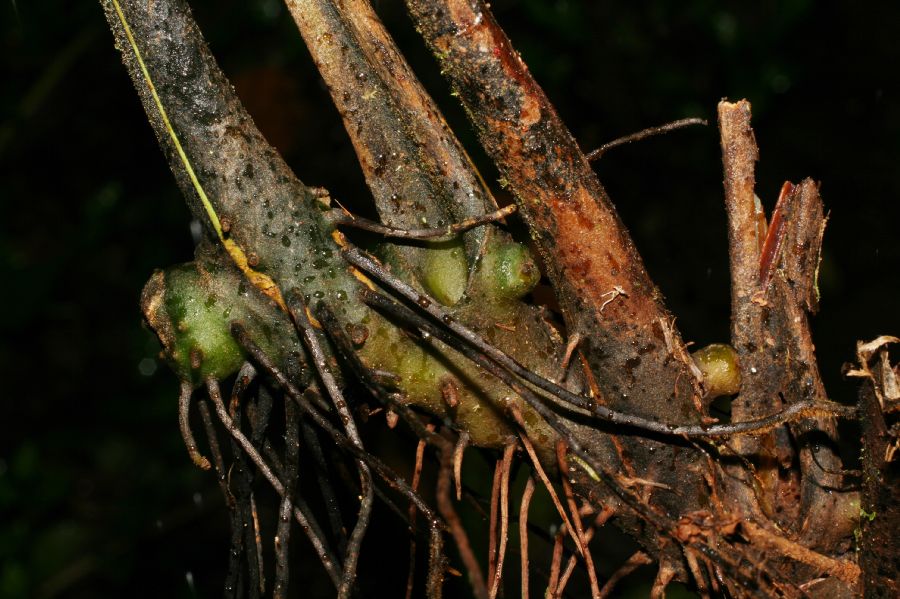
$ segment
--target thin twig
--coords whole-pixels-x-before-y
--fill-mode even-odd
[[[587,161],[595,161],[602,157],[608,150],[636,141],[638,141],[693,125],[708,125],[707,121],[701,118],[693,117],[673,121],[660,126],[651,127],[613,140],[586,154]]]
[[[265,432],[268,426],[273,404],[273,399],[268,389],[264,386],[260,386],[256,395],[255,400],[250,405],[250,409],[248,409],[248,420],[250,421],[251,435],[251,440],[256,447],[262,443]]]
[[[675,568],[667,561],[664,559],[660,561],[658,570],[649,594],[650,599],[664,599],[665,595],[665,589],[672,580],[677,572]]]
[[[232,436],[228,438],[233,460],[228,483],[234,486],[236,509],[232,516],[233,536],[239,537],[233,542],[242,549],[236,559],[243,557],[246,563],[248,580],[246,586],[250,599],[257,599],[264,594],[266,589],[262,549],[262,542],[253,489],[254,476],[241,447]],[[234,401],[235,397],[239,397],[242,391],[233,389],[230,415],[237,428],[241,427],[242,413],[240,401]],[[258,391],[261,396],[268,395],[263,387]],[[235,386],[242,385],[241,380],[237,380]]]
[[[256,377],[256,371],[252,364],[248,362],[244,362],[240,368],[234,382],[231,393],[231,397],[229,405],[229,413],[234,417],[244,393]]]
[[[771,532],[749,520],[743,520],[740,527],[752,541],[776,550],[780,554],[810,566],[850,584],[855,584],[859,579],[861,572],[859,565],[846,561],[833,558],[819,553],[775,533]]]
[[[548,581],[545,597],[554,598],[558,596],[557,591],[559,588],[560,575],[563,552],[563,540],[565,536],[565,528],[558,531],[554,537],[553,550],[552,554],[550,575]]]
[[[249,563],[248,567],[251,574],[251,596],[257,597],[265,593],[265,584],[261,529],[259,521],[259,516],[254,494],[251,492],[249,495],[249,516],[252,526],[248,528],[247,535],[253,537],[255,552],[255,562]],[[247,556],[251,555],[248,551]]]
[[[239,445],[231,438],[231,446],[234,459],[232,469],[236,470],[237,504],[232,516],[233,538],[233,548],[229,561],[238,562],[243,555],[246,559],[249,576],[250,597],[256,598],[265,593],[265,580],[263,560],[262,539],[255,499],[252,487],[253,475],[249,469],[244,455]],[[250,362],[244,362],[239,370],[231,391],[228,409],[233,421],[239,426],[242,418],[242,399],[247,390],[256,377],[256,370]],[[251,442],[257,447],[261,441],[267,425],[272,402],[271,397],[265,388],[260,388],[256,399],[249,410],[256,417],[249,418],[251,430]],[[249,548],[255,548],[255,552]]]
[[[415,502],[418,509],[431,521],[440,522],[435,513],[419,495],[411,490],[407,483],[389,467],[374,456],[360,449],[335,427],[304,394],[300,392],[281,370],[276,367],[264,351],[251,339],[247,330],[241,323],[235,321],[232,325],[232,333],[240,346],[275,380],[285,393],[290,398],[334,441],[336,445],[353,456],[363,460],[393,488]]]
[[[318,301],[314,313],[315,317],[321,324],[329,338],[339,351],[347,360],[356,377],[362,382],[373,395],[395,414],[403,419],[418,438],[426,441],[437,447],[442,447],[448,442],[442,437],[434,433],[434,428],[424,425],[405,402],[401,401],[402,395],[389,390],[384,382],[385,376],[392,374],[376,371],[366,366],[354,349],[350,339],[327,304]]]
[[[530,459],[537,474],[551,498],[563,522],[564,529],[568,531],[571,536],[576,548],[580,554],[584,555],[584,547],[580,539],[577,535],[567,514],[552,484],[546,474],[535,451],[532,443],[526,431],[525,424],[520,411],[517,406],[513,406],[509,409],[520,430],[520,439]]]
[[[441,242],[453,240],[461,233],[478,226],[498,221],[515,212],[517,207],[514,203],[493,212],[468,219],[442,227],[417,229],[404,229],[393,227],[374,221],[353,215],[343,210],[335,209],[329,213],[329,218],[333,224],[340,226],[347,226],[376,233],[385,237],[393,238],[423,240],[435,242]]]
[[[694,579],[698,593],[702,599],[710,599],[710,594],[705,575],[701,570],[697,561],[696,553],[689,548],[685,548],[683,552],[689,569]]]
[[[642,551],[637,551],[621,566],[613,573],[600,590],[600,597],[603,599],[609,597],[615,586],[620,580],[642,565],[649,565],[653,560]]]
[[[567,561],[566,566],[563,570],[553,597],[557,598],[562,596],[571,577],[574,572],[577,562],[576,555],[571,555]],[[586,546],[592,539],[594,534],[593,529],[589,528],[582,537]],[[596,598],[596,594],[592,592],[592,597]]]

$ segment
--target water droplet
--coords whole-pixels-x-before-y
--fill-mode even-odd
[[[155,359],[146,357],[141,359],[138,365],[139,372],[142,376],[149,377],[155,373],[157,369],[157,363]]]
[[[288,235],[283,235],[281,239],[281,242],[284,247],[290,247],[291,243],[291,240]]]

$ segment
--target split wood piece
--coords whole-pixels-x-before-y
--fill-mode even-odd
[[[897,413],[889,411],[892,403],[891,396],[897,393],[896,378],[900,372],[900,367],[891,364],[886,344],[900,342],[898,338],[883,336],[871,342],[858,344],[859,363],[854,376],[862,377],[859,399],[861,410],[861,426],[863,438],[863,489],[859,525],[859,555],[863,596],[878,599],[896,597],[900,591],[900,569],[896,557],[900,552],[900,475],[897,448],[900,444],[900,428],[897,424]]]
[[[750,122],[750,104],[720,102],[719,116],[725,177],[726,210],[728,215],[732,289],[732,343],[737,352],[742,372],[741,394],[732,404],[732,420],[751,420],[807,401],[824,402],[828,400],[818,369],[808,318],[818,307],[817,277],[825,220],[817,183],[807,179],[796,185],[785,182],[769,222],[754,191],[754,165],[759,156]],[[839,545],[850,532],[848,528],[833,525],[856,499],[855,494],[843,492],[842,465],[837,452],[837,427],[834,419],[823,413],[792,421],[788,428],[773,429],[770,434],[754,438],[734,439],[731,447],[754,463],[756,497],[763,512],[783,528],[798,533],[810,545],[828,551]],[[780,477],[779,470],[789,468],[799,451],[800,477]],[[800,502],[788,499],[800,495]]]
[[[750,103],[744,100],[737,103],[720,102],[718,110],[724,175],[726,213],[728,217],[730,271],[731,275],[731,339],[738,356],[742,372],[741,396],[732,405],[732,421],[751,420],[780,410],[782,406],[778,398],[781,385],[781,366],[771,360],[778,338],[771,336],[764,323],[765,312],[753,302],[760,290],[760,258],[766,235],[766,215],[755,193],[755,166],[759,153],[750,121]],[[755,474],[760,490],[756,495],[766,515],[774,515],[778,480],[779,455],[792,453],[786,439],[771,432],[760,437],[735,439],[731,445],[739,455],[755,457]],[[747,474],[733,473],[746,478]]]

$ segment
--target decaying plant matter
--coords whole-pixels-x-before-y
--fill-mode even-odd
[[[521,595],[529,593],[528,505],[539,486],[549,493],[562,521],[546,587],[547,596],[559,597],[578,562],[586,569],[594,597],[608,596],[616,581],[643,563],[658,563],[654,595],[661,596],[670,580],[688,581],[704,596],[894,596],[897,562],[884,559],[898,538],[875,524],[896,528],[897,372],[885,349],[892,337],[861,345],[852,374],[864,382],[858,408],[830,403],[818,373],[807,317],[817,306],[816,275],[825,220],[816,182],[786,183],[770,219],[754,194],[755,147],[747,102],[719,104],[732,279],[732,340],[690,354],[589,162],[484,4],[477,0],[406,0],[409,12],[517,201],[502,210],[366,0],[290,0],[286,2],[346,125],[381,219],[377,224],[345,212],[325,191],[303,185],[262,137],[209,52],[183,0],[101,0],[116,41],[188,205],[208,231],[192,262],[155,273],[143,292],[142,309],[181,381],[180,424],[190,455],[198,467],[216,469],[233,519],[227,596],[286,594],[292,519],[312,543],[340,598],[351,596],[374,501],[381,498],[414,529],[424,517],[429,549],[427,596],[440,597],[445,572],[444,537],[452,538],[475,597],[496,597],[503,585],[511,514],[520,514]],[[440,469],[435,507],[417,495],[418,476],[407,482],[364,445],[360,415],[381,410],[392,427],[401,419],[419,438],[418,465],[427,446],[435,448]],[[479,564],[454,507],[467,446],[499,451],[490,506],[489,564]],[[609,520],[642,546],[608,581],[597,578],[589,544]],[[558,300],[564,326],[527,298],[542,274],[526,245],[511,238],[501,224],[516,211],[526,221]],[[203,386],[231,440],[232,467],[226,465],[206,401],[199,401],[210,451],[202,450],[191,431],[191,398]],[[341,512],[325,447],[338,447],[353,475],[343,479],[360,498],[352,526]],[[838,418],[860,423],[863,431],[862,477],[839,457]],[[281,498],[275,539],[261,538],[254,489],[265,480]],[[518,509],[511,505],[510,474],[515,459],[527,464],[531,475]],[[731,422],[718,422],[708,413],[712,398],[733,394]],[[318,477],[322,512],[299,493],[298,478]],[[351,242],[356,227],[380,234],[384,241],[363,251]],[[219,382],[234,378],[233,389],[223,396]],[[272,542],[275,565],[264,565]]]

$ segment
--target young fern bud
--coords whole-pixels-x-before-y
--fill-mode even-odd
[[[453,306],[461,299],[465,291],[468,275],[468,268],[463,245],[459,240],[440,244],[435,248],[428,251],[425,261],[423,283],[430,294],[442,304],[446,306]]]
[[[733,395],[739,392],[741,383],[741,375],[736,351],[730,345],[718,343],[709,345],[693,353],[692,357],[703,375],[703,380],[707,390],[706,399],[711,400],[721,396]]]
[[[237,371],[247,357],[231,335],[231,322],[241,321],[253,332],[256,340],[277,362],[290,370],[297,371],[296,365],[302,350],[296,337],[290,334],[291,323],[269,298],[249,296],[259,294],[235,269],[203,261],[179,265],[155,272],[142,291],[141,306],[147,322],[160,339],[165,357],[180,379],[199,385],[210,376],[221,380]]]
[[[490,248],[483,258],[482,269],[485,290],[488,296],[498,301],[519,299],[534,289],[540,279],[540,271],[527,247],[521,243],[511,242],[502,242]]]

